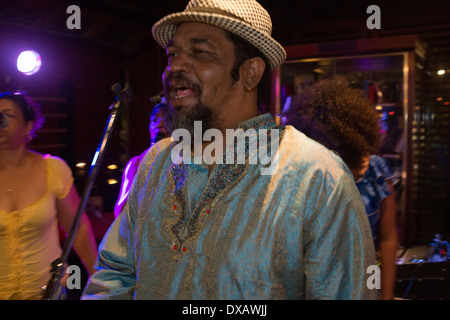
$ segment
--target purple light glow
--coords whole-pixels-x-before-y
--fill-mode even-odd
[[[41,58],[40,56],[37,52],[30,50],[26,51],[24,51],[19,54],[17,61],[17,69],[21,72],[26,75],[32,75],[38,72],[41,66]]]

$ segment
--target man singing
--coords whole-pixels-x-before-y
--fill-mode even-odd
[[[163,139],[150,148],[142,162],[123,211],[113,224],[100,245],[96,272],[90,279],[84,291],[83,299],[375,299],[378,293],[367,288],[367,268],[375,263],[373,244],[364,206],[349,170],[338,156],[292,127],[277,126],[271,114],[258,114],[259,95],[264,93],[262,86],[270,76],[270,72],[280,66],[286,55],[281,45],[271,37],[272,26],[269,14],[255,0],[191,0],[184,11],[166,16],[153,26],[152,33],[157,42],[166,49],[168,60],[163,76],[164,92],[170,116],[165,120],[171,131],[182,129],[194,135],[195,123],[202,123],[202,135],[211,129],[226,135],[226,129],[241,129],[248,133],[244,148],[237,155],[244,153],[246,161],[242,163],[217,162],[211,164],[185,161],[175,163],[171,152],[178,142],[173,139]],[[271,174],[261,174],[262,163],[250,163],[249,158],[261,148],[268,148],[272,160],[279,164]],[[235,148],[234,139],[223,139],[223,150],[214,150],[225,159],[226,151]],[[206,151],[212,142],[202,138],[202,144],[191,146]],[[271,132],[276,132],[279,148],[271,148]],[[267,135],[256,144],[251,143],[255,137],[263,135]],[[192,155],[185,152],[181,155],[185,160]]]

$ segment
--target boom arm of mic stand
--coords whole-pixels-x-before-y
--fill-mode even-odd
[[[129,101],[131,97],[130,89],[126,86],[124,90],[119,86],[113,85],[112,89],[118,93],[114,103],[110,107],[110,113],[103,134],[102,138],[92,161],[88,179],[81,197],[80,203],[75,217],[69,234],[65,242],[62,254],[59,258],[52,262],[52,269],[50,270],[52,276],[44,290],[43,300],[57,300],[60,292],[60,281],[65,270],[65,265],[73,243],[87,200],[98,174],[99,169],[103,160],[104,154],[110,139],[121,104]]]

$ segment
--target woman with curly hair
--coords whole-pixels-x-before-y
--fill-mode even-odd
[[[313,85],[307,87],[298,95],[293,98],[291,106],[286,116],[290,124],[311,138],[319,142],[331,150],[336,151],[352,171],[363,169],[364,158],[378,151],[380,142],[378,116],[364,96],[363,91],[350,88],[346,82],[341,80],[323,80]]]
[[[286,115],[287,122],[311,138],[338,154],[350,169],[363,199],[371,226],[375,245],[379,252],[381,260],[381,299],[392,299],[394,295],[394,288],[396,272],[396,265],[395,261],[397,245],[396,220],[396,208],[395,191],[391,180],[393,175],[388,166],[380,156],[375,155],[379,149],[381,140],[378,115],[364,96],[363,91],[351,88],[346,81],[334,79],[324,80],[305,88],[302,92],[293,98],[291,106]]]
[[[27,147],[31,139],[42,126],[43,118],[37,105],[22,93],[0,93],[0,113],[2,114],[3,124],[0,130],[0,250],[1,254],[0,265],[0,300],[10,300],[41,299],[41,287],[47,284],[51,277],[51,263],[61,255],[62,251],[60,244],[58,224],[68,233],[70,230],[79,205],[79,198],[73,183],[72,172],[66,163],[60,158],[31,151]],[[85,265],[88,272],[94,272],[94,265],[97,254],[97,246],[88,217],[83,214],[74,242],[74,248]]]

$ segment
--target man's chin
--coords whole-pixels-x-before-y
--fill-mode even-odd
[[[196,121],[201,121],[204,128],[210,128],[212,123],[213,115],[210,109],[206,106],[199,103],[193,105],[191,104],[184,104],[178,103],[176,104],[171,104],[169,110],[170,110],[168,114],[166,114],[166,118],[164,122],[168,127],[170,132],[172,132],[176,129],[185,129],[193,133],[194,123]]]
[[[173,105],[173,110],[178,114],[185,114],[189,112],[192,108],[192,107],[184,105],[175,105],[174,107]]]
[[[194,106],[198,104],[198,101],[192,97],[188,97],[184,98],[174,98],[170,99],[169,103],[173,109],[174,110],[178,112],[183,111],[183,110],[190,111]]]

